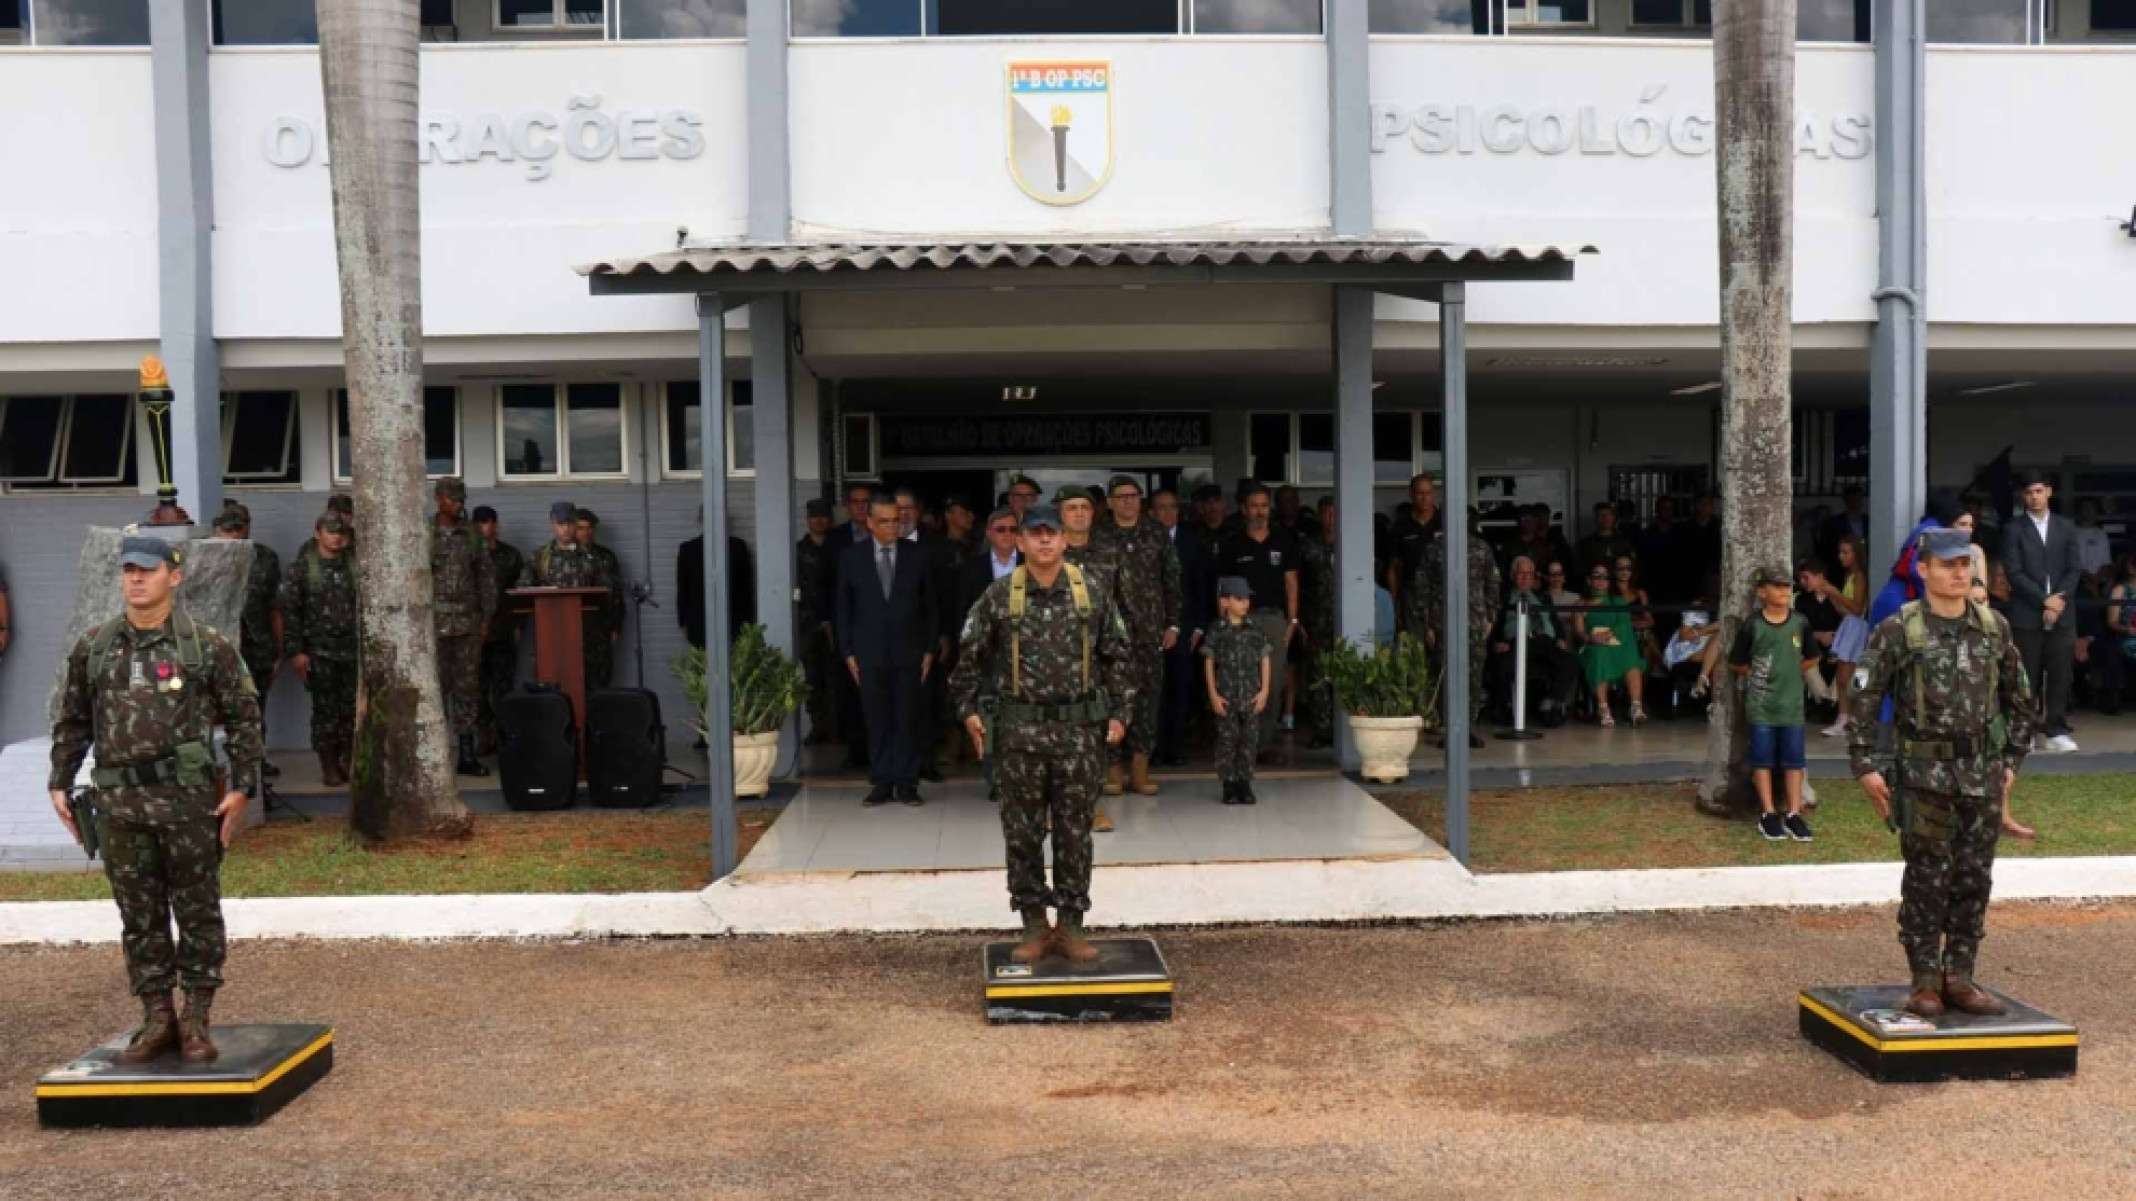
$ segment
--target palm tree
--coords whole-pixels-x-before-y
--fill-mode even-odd
[[[351,820],[358,833],[375,840],[433,833],[465,834],[472,825],[458,792],[437,674],[428,530],[423,515],[422,339],[417,147],[419,0],[318,0],[317,6],[350,415],[354,496],[362,540],[357,562],[362,645]]]
[[[1791,388],[1792,194],[1795,151],[1794,70],[1797,0],[1716,0],[1713,15],[1719,233],[1719,300],[1722,360],[1721,510],[1723,557],[1719,605],[1724,646],[1730,645],[1750,606],[1752,576],[1758,564],[1787,562],[1791,551]],[[1707,772],[1699,790],[1699,806],[1712,812],[1741,812],[1753,805],[1744,764],[1747,731],[1732,689],[1719,687],[1709,717]]]

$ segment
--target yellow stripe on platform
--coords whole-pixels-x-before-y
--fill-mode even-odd
[[[1129,983],[1107,984],[1007,986],[988,986],[984,995],[989,999],[1010,999],[1071,996],[1170,994],[1174,986],[1169,982],[1133,982]]]
[[[328,1031],[256,1081],[230,1081],[216,1082],[39,1084],[34,1092],[38,1098],[55,1098],[161,1096],[245,1095],[261,1092],[332,1043],[332,1032]]]
[[[1835,1027],[1880,1052],[1901,1053],[2012,1049],[2036,1049],[2080,1045],[2077,1033],[2056,1033],[2025,1035],[1982,1036],[1961,1038],[1888,1040],[1880,1039],[1806,995],[1798,995],[1800,1004]]]

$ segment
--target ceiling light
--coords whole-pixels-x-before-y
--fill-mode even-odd
[[[1720,380],[1712,380],[1703,383],[1672,389],[1670,394],[1678,396],[1690,396],[1702,394],[1718,390],[1724,386]]]
[[[1957,396],[1975,396],[2026,389],[2035,386],[2035,382],[2027,380],[2014,380],[2001,383],[1958,390]]]

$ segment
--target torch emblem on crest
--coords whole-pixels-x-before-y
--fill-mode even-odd
[[[1009,164],[1012,177],[1026,194],[1043,203],[1065,207],[1086,200],[1104,186],[1112,168],[1111,66],[1105,61],[1010,62],[1008,69]]]

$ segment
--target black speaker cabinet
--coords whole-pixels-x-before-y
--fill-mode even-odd
[[[578,775],[577,728],[568,698],[556,691],[514,691],[501,701],[498,715],[500,746],[498,760],[501,787],[507,806],[514,810],[551,810],[569,808],[574,802]]]
[[[594,692],[588,699],[587,778],[589,798],[595,806],[617,808],[644,807],[658,802],[665,758],[665,735],[657,695],[646,689],[616,688]]]

